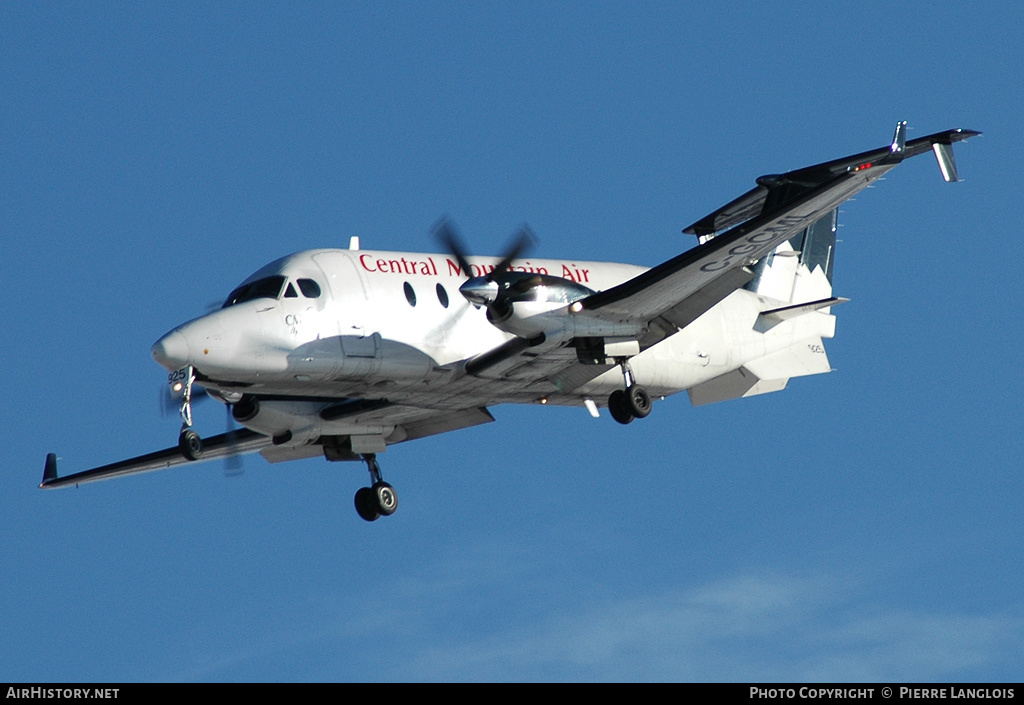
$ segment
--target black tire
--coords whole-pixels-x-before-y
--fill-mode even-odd
[[[610,394],[608,401],[608,406],[611,416],[619,423],[625,425],[630,423],[634,417],[628,405],[624,391],[620,390],[616,390]]]
[[[373,485],[372,489],[377,510],[381,516],[390,516],[397,510],[398,506],[397,494],[392,486],[385,482],[378,482]]]
[[[178,446],[181,452],[184,457],[189,460],[198,460],[202,453],[202,442],[200,437],[194,430],[188,429],[179,434]]]
[[[367,487],[362,487],[355,493],[354,502],[356,510],[359,516],[366,521],[371,522],[376,520],[380,515],[375,494],[371,488]]]
[[[651,413],[652,403],[649,395],[642,387],[634,385],[628,388],[625,393],[625,398],[629,409],[635,418],[645,418]]]

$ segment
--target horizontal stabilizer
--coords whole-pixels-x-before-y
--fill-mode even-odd
[[[764,332],[785,321],[819,310],[844,303],[850,299],[839,297],[832,297],[826,299],[783,307],[770,310],[760,313],[753,328],[760,332]]]

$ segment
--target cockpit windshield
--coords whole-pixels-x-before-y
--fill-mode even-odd
[[[244,284],[233,290],[224,303],[223,308],[255,299],[262,298],[270,298],[276,300],[279,296],[286,280],[285,276],[275,275]]]

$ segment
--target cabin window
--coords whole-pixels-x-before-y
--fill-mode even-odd
[[[296,281],[303,295],[307,298],[318,298],[321,294],[321,290],[318,284],[313,279],[303,278]]]
[[[447,308],[449,305],[449,298],[446,289],[439,282],[436,286],[436,291],[438,299],[442,306],[442,307]]]
[[[417,302],[416,294],[412,286],[409,282],[404,282],[404,290],[405,296],[410,306],[415,307]]]

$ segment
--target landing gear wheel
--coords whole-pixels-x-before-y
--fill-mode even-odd
[[[186,459],[191,460],[198,460],[202,452],[202,442],[200,437],[194,430],[187,429],[182,431],[179,436],[178,445],[181,452]]]
[[[650,397],[644,388],[634,385],[626,389],[625,394],[625,398],[629,409],[633,416],[637,418],[646,418],[650,413],[652,407]]]
[[[624,391],[620,390],[616,390],[610,394],[608,401],[609,412],[617,422],[624,425],[629,423],[633,420],[634,416],[630,408]]]
[[[366,521],[371,522],[376,520],[380,515],[378,501],[375,493],[370,487],[362,487],[355,493],[354,502],[356,510],[360,517]]]
[[[371,453],[360,455],[364,461],[370,474],[371,486],[359,489],[355,495],[355,507],[360,517],[367,521],[373,521],[382,516],[390,516],[397,510],[398,506],[397,494],[391,485],[383,481],[379,466],[376,461],[376,455]]]
[[[372,490],[379,514],[383,516],[390,516],[397,510],[398,506],[397,494],[391,485],[382,481],[373,485]]]

